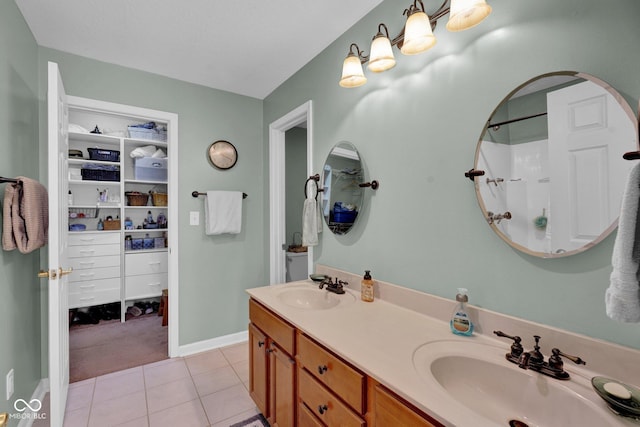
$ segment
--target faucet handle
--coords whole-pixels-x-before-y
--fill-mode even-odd
[[[561,351],[557,348],[552,348],[552,355],[549,359],[549,366],[555,369],[562,369],[563,363],[561,356],[577,364],[586,365],[586,362],[579,357],[566,354]]]
[[[503,337],[508,338],[513,340],[514,342],[511,346],[511,356],[517,358],[522,354],[523,350],[523,348],[521,344],[521,337],[517,336],[512,336],[508,335],[501,331],[493,331],[493,333],[500,337]]]

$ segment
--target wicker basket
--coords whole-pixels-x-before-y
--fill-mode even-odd
[[[145,193],[133,192],[126,192],[125,194],[127,198],[127,202],[128,206],[146,206],[148,202],[149,195]]]
[[[153,192],[149,194],[151,194],[153,206],[167,206],[168,198],[167,193],[161,193]]]

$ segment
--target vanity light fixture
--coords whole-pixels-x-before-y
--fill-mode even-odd
[[[371,52],[369,60],[368,69],[373,72],[382,72],[394,67],[396,63],[393,53],[390,38],[389,40],[388,30],[385,24],[381,23],[378,28],[378,33],[374,37],[371,44]],[[382,29],[384,29],[384,33],[382,33]]]
[[[347,88],[357,87],[365,84],[367,81],[362,68],[362,63],[367,61],[369,57],[365,57],[356,44],[352,42],[348,56],[344,60],[341,80],[339,81],[340,86]],[[353,51],[355,47],[356,52]]]
[[[432,48],[437,43],[433,32],[439,19],[449,14],[449,19],[445,27],[450,31],[462,31],[476,26],[490,14],[492,9],[484,0],[446,0],[431,16],[426,13],[422,0],[415,0],[403,13],[407,18],[404,28],[396,37],[390,40],[387,27],[382,22],[378,27],[378,33],[373,37],[370,56],[365,55],[355,43],[351,43],[349,53],[343,62],[342,76],[339,83],[342,87],[350,88],[364,85],[367,80],[362,69],[362,64],[369,62],[368,69],[373,72],[380,72],[388,70],[394,67],[396,63],[391,46],[397,46],[404,55],[416,55]]]

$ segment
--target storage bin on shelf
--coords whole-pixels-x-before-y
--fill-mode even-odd
[[[128,126],[129,137],[131,138],[152,140],[156,141],[167,142],[167,132],[166,128],[162,127],[147,128],[141,127],[132,126]]]
[[[95,169],[82,167],[81,172],[82,180],[107,181],[120,181],[120,170],[115,170]]]
[[[134,158],[134,179],[138,180],[155,181],[167,181],[167,170],[168,158],[141,157],[143,158]]]
[[[149,193],[151,194],[153,206],[167,206],[168,199],[167,197],[167,193],[164,193],[153,192]]]
[[[121,226],[121,222],[119,218],[115,220],[105,220],[103,223],[104,230],[120,230]]]
[[[145,193],[137,192],[124,192],[127,199],[127,206],[146,206],[148,202],[149,194]]]
[[[89,158],[92,160],[104,161],[115,162],[119,162],[120,152],[116,150],[112,150],[97,148],[88,148]]]

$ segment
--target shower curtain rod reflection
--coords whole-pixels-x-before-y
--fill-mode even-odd
[[[546,112],[542,112],[544,113],[540,113],[522,117],[508,120],[502,122],[491,124],[491,123],[487,125],[487,129],[499,130],[500,126],[508,124],[526,120],[546,115],[549,114]]]

